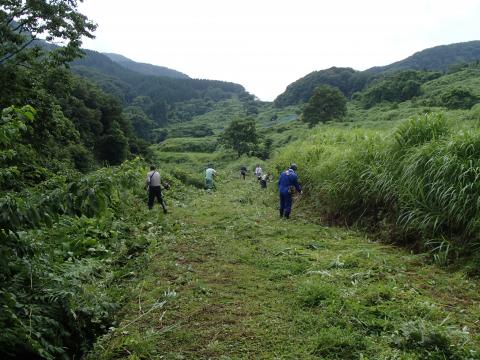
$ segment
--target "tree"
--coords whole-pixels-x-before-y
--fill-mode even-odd
[[[0,65],[9,62],[21,63],[30,60],[29,55],[33,53],[36,59],[41,59],[37,56],[41,51],[39,39],[43,37],[47,42],[59,41],[66,46],[60,47],[50,53],[50,59],[58,63],[62,63],[72,60],[80,54],[81,38],[85,36],[90,38],[94,37],[92,33],[97,26],[87,18],[77,11],[78,0],[10,0],[1,2],[0,9]]]
[[[239,157],[243,154],[249,154],[257,148],[259,140],[254,119],[250,118],[242,119],[238,118],[233,120],[222,135],[220,141],[226,146],[236,151]]]
[[[321,122],[325,123],[327,121],[341,118],[346,115],[346,98],[339,89],[328,85],[321,85],[316,88],[313,95],[307,104],[303,112],[303,121],[308,123],[311,127]]]
[[[449,109],[469,109],[478,102],[479,102],[480,98],[473,93],[470,89],[466,88],[459,87],[449,88],[441,95],[441,104]]]

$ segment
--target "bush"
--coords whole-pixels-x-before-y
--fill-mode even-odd
[[[480,101],[479,97],[477,96],[471,91],[469,89],[457,87],[449,89],[441,95],[441,106],[444,106],[449,109],[469,109],[473,106]]]
[[[0,198],[0,298],[0,327],[4,330],[0,335],[0,358],[41,358],[48,359],[76,357],[84,352],[94,338],[105,332],[111,324],[119,304],[118,294],[114,285],[116,265],[125,265],[127,255],[141,251],[148,244],[132,235],[127,220],[133,221],[137,216],[138,208],[132,212],[129,206],[134,203],[144,178],[139,179],[140,164],[138,160],[122,164],[120,168],[105,168],[85,176],[73,178],[63,173],[31,189],[25,189],[19,194],[11,192]]]
[[[178,167],[174,168],[170,170],[171,175],[186,185],[189,185],[202,189],[204,188],[204,183],[203,178],[199,175],[195,176],[185,170]]]

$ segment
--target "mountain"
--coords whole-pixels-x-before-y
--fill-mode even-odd
[[[315,71],[299,79],[287,86],[286,90],[275,99],[274,104],[278,107],[282,107],[306,102],[312,95],[314,90],[318,85],[325,84],[337,87],[343,92],[345,96],[350,97],[354,92],[359,91],[376,79],[402,70],[421,70],[445,72],[455,65],[475,62],[480,60],[480,41],[472,41],[439,46],[420,51],[405,59],[385,66],[377,66],[364,71],[357,71],[350,68],[338,68],[334,67],[325,70]]]
[[[480,40],[467,42],[457,43],[433,47],[420,51],[405,59],[385,66],[379,66],[370,68],[365,72],[373,74],[389,72],[393,72],[410,69],[413,70],[421,70],[446,72],[450,66],[457,64],[471,63],[480,60]]]
[[[117,54],[113,53],[102,53],[114,62],[130,70],[135,71],[141,74],[152,76],[160,76],[173,78],[186,79],[191,78],[185,74],[180,72],[166,67],[154,65],[146,63],[142,63],[136,62],[122,55]]]
[[[212,109],[214,103],[235,97],[240,99],[245,104],[250,103],[253,96],[247,93],[242,85],[222,81],[197,79],[147,75],[130,69],[121,65],[104,54],[95,51],[85,50],[85,56],[72,62],[70,66],[73,72],[94,82],[103,90],[121,100],[124,108],[135,107],[136,114],[140,113],[141,117],[161,128],[171,122],[183,122],[191,120],[193,116],[202,114]],[[121,55],[114,55],[115,60],[121,59]]]

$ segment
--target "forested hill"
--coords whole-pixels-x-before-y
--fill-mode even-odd
[[[404,70],[421,70],[447,72],[454,65],[465,64],[475,62],[480,60],[480,41],[470,41],[461,43],[439,46],[423,50],[405,59],[386,66],[377,66],[364,71],[359,71],[349,68],[341,68],[333,67],[328,69],[312,72],[288,85],[285,91],[276,98],[274,102],[276,107],[282,107],[306,102],[312,95],[315,88],[321,84],[326,84],[339,88],[345,96],[351,97],[353,93],[361,90],[367,85],[374,80],[385,75]]]
[[[343,92],[345,96],[350,97],[354,92],[359,91],[363,88],[370,77],[370,75],[363,72],[357,71],[351,68],[343,68],[333,67],[325,70],[311,72],[302,78],[288,85],[287,89],[274,100],[275,106],[282,107],[308,101],[316,87],[321,84],[326,84],[337,87]]]
[[[171,69],[163,66],[159,66],[146,63],[142,63],[136,62],[122,55],[117,54],[113,53],[102,53],[113,61],[126,68],[137,72],[145,75],[158,76],[169,77],[173,78],[186,79],[190,78],[189,76],[176,70]]]
[[[72,62],[70,67],[75,73],[92,81],[108,93],[120,99],[124,107],[129,109],[141,123],[133,124],[139,135],[149,133],[152,129],[164,126],[168,123],[190,121],[193,116],[202,114],[210,110],[215,102],[235,97],[243,99],[249,99],[253,96],[248,94],[242,85],[223,81],[183,78],[177,78],[161,76],[146,75],[123,66],[112,60],[106,55],[90,50],[85,50],[85,56]]]
[[[386,72],[394,72],[407,69],[418,70],[437,71],[446,72],[453,64],[462,64],[475,62],[480,60],[480,41],[472,41],[438,46],[420,51],[405,59],[385,66],[372,67],[364,72],[374,74]]]

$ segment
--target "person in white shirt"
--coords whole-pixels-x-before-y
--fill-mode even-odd
[[[261,181],[262,173],[262,169],[258,163],[255,170],[255,175],[259,181],[260,179]]]
[[[213,165],[211,164],[210,163],[205,171],[205,188],[208,190],[215,189],[214,178],[217,174],[217,173],[214,168],[213,170]]]
[[[146,183],[148,190],[148,208],[151,209],[153,208],[155,197],[161,205],[165,214],[167,213],[166,206],[162,196],[161,187],[161,181],[160,172],[156,171],[155,166],[150,166],[150,170],[147,174]]]

